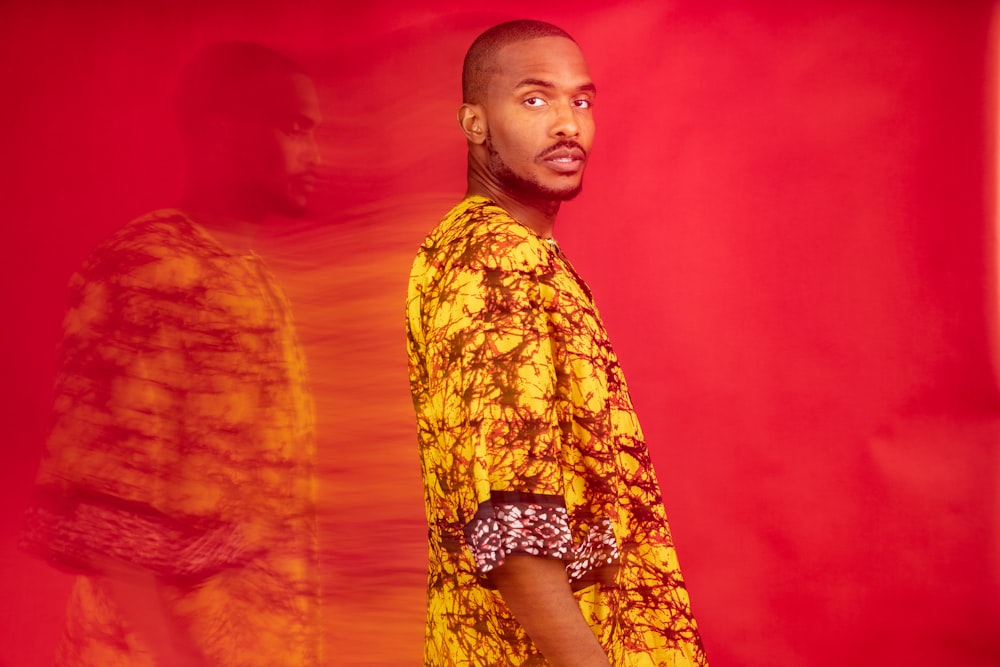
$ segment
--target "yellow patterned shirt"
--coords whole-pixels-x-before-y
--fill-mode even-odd
[[[143,643],[117,608],[103,578],[91,569],[96,557],[122,561],[156,575],[170,614],[214,666],[305,666],[321,664],[314,475],[314,412],[306,384],[304,360],[286,299],[258,257],[232,254],[181,212],[164,209],[135,220],[98,248],[71,283],[52,427],[38,481],[38,501],[28,515],[26,546],[58,565],[81,573],[70,599],[64,640],[58,649],[58,665],[153,665]]]
[[[622,373],[587,286],[557,249],[484,197],[469,197],[452,210],[421,246],[410,275],[407,315],[411,389],[416,410],[429,533],[430,558],[425,663],[432,666],[546,665],[485,575],[511,552],[562,559],[585,618],[615,666],[702,666],[707,664],[672,544],[659,489]]]

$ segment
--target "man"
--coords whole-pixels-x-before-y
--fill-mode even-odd
[[[659,490],[621,372],[588,290],[551,237],[561,202],[577,196],[593,141],[595,88],[581,51],[571,37],[556,26],[531,20],[500,24],[480,35],[466,54],[459,122],[468,142],[468,189],[465,199],[448,214],[422,245],[411,272],[407,311],[411,387],[417,415],[429,526],[430,554],[425,660],[427,665],[682,666],[707,664],[673,549]]]
[[[175,101],[188,168],[184,210],[158,210],[132,222],[101,245],[73,279],[54,408],[54,419],[26,529],[26,545],[55,564],[79,574],[68,605],[66,633],[57,650],[57,665],[119,665],[320,665],[312,401],[306,387],[304,362],[285,296],[251,248],[256,234],[278,214],[302,214],[316,178],[318,103],[313,85],[297,65],[279,53],[249,42],[218,42],[201,50],[183,73]]]

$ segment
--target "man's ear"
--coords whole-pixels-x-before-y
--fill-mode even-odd
[[[206,113],[202,119],[197,135],[200,151],[218,157],[230,159],[237,159],[242,158],[241,153],[245,151],[246,140],[241,140],[236,120],[220,113]]]
[[[458,121],[469,142],[477,145],[481,144],[485,141],[487,129],[485,119],[484,110],[482,106],[478,104],[463,103],[458,110]]]

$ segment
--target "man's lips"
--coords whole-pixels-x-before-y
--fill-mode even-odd
[[[312,193],[317,189],[319,178],[317,174],[310,172],[306,173],[298,174],[291,177],[291,182],[300,189],[308,193]]]
[[[582,148],[572,146],[570,147],[558,147],[549,151],[543,155],[542,159],[550,169],[564,173],[571,173],[579,170],[583,165],[586,160],[586,154]]]

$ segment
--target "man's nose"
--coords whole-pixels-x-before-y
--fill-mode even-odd
[[[314,132],[310,132],[304,147],[303,156],[303,161],[307,167],[319,167],[322,163],[322,157],[319,143]]]
[[[576,113],[571,103],[566,103],[554,104],[555,120],[553,127],[553,134],[562,137],[576,137],[579,133],[579,125]]]

